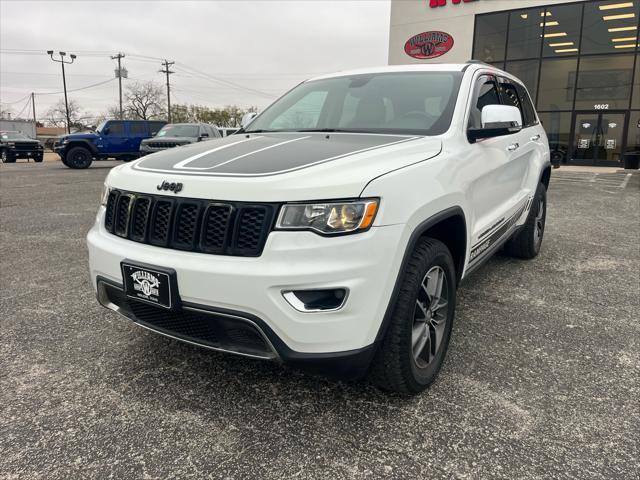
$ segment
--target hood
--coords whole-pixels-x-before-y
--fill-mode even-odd
[[[145,193],[158,193],[156,186],[164,181],[180,182],[184,185],[178,196],[236,201],[287,201],[358,197],[366,185],[373,179],[389,172],[433,157],[441,151],[441,140],[437,138],[396,135],[345,133],[264,133],[266,134],[235,135],[212,142],[199,142],[176,149],[165,150],[112,170],[107,182],[110,186]]]
[[[35,139],[30,139],[25,139],[5,140],[3,141],[7,143],[22,144],[40,144],[39,140]]]
[[[141,144],[156,143],[193,143],[197,141],[197,138],[191,137],[172,137],[165,136],[161,137],[153,137],[142,140]]]
[[[61,140],[67,139],[71,140],[74,139],[96,139],[100,137],[94,132],[84,132],[82,133],[74,133],[61,137]]]

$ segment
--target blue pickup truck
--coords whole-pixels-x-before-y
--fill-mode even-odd
[[[128,120],[107,120],[99,125],[95,131],[69,134],[60,138],[54,146],[54,150],[60,157],[63,163],[69,168],[78,169],[88,168],[94,160],[113,158],[129,161],[139,157],[140,142],[144,139],[153,137],[167,122],[163,121]]]

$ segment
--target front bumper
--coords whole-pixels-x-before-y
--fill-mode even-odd
[[[18,159],[21,158],[38,158],[42,157],[44,153],[42,149],[22,150],[10,149],[7,154],[12,158]]]
[[[97,289],[99,278],[122,286],[120,262],[126,258],[130,261],[174,269],[177,275],[178,289],[182,304],[224,312],[230,312],[256,323],[274,346],[277,355],[286,360],[309,356],[340,355],[344,353],[361,351],[374,343],[392,292],[406,242],[404,225],[375,227],[365,233],[328,238],[309,232],[271,232],[261,257],[222,256],[181,251],[142,244],[120,238],[107,232],[103,224],[104,207],[101,207],[94,226],[87,236],[92,280]],[[282,295],[286,290],[346,288],[350,293],[343,307],[335,311],[301,312],[292,307]]]
[[[59,158],[64,158],[66,155],[66,146],[65,144],[56,143],[53,147],[53,151],[61,157]]]

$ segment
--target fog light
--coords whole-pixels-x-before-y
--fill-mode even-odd
[[[293,308],[301,312],[311,312],[334,311],[340,309],[345,304],[349,291],[345,288],[337,288],[333,289],[296,290],[282,291],[283,296]]]

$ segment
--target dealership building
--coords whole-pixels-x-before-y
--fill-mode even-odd
[[[640,0],[557,1],[543,0],[391,0],[389,64],[434,63],[463,63],[471,59],[486,62],[512,73],[524,82],[536,104],[540,118],[547,132],[554,157],[567,164],[637,168],[640,157],[640,68],[638,31],[640,16]]]

